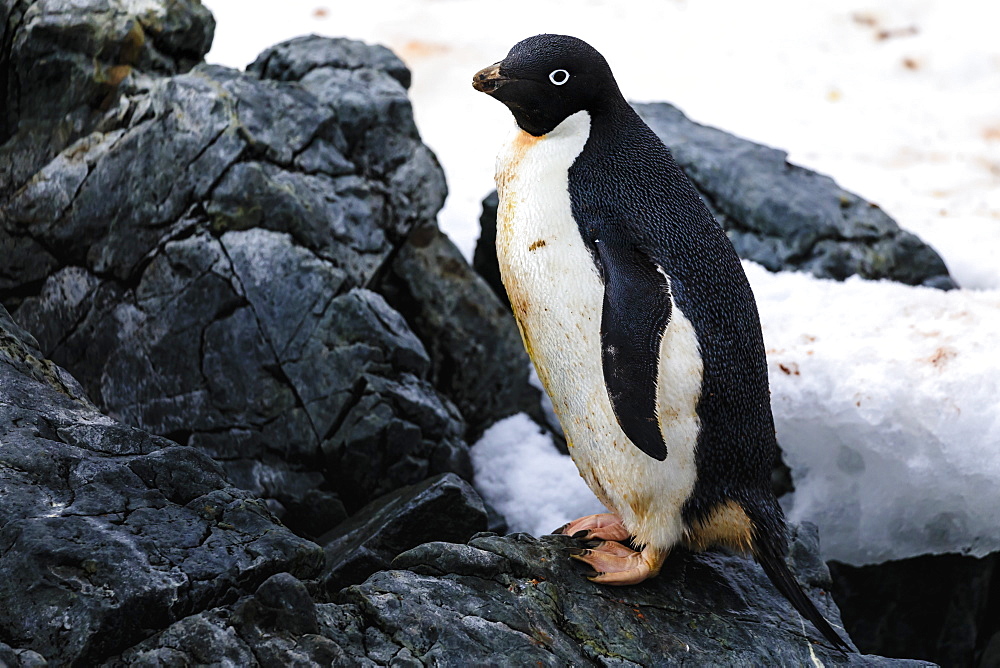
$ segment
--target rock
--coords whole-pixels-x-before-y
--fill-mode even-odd
[[[0,639],[16,648],[19,665],[37,665],[43,655],[61,663],[90,663],[143,639],[150,629],[162,628],[190,613],[252,590],[273,572],[288,571],[305,578],[318,572],[322,559],[321,548],[281,527],[260,500],[226,482],[218,465],[200,452],[121,424],[99,413],[67,373],[42,357],[31,339],[14,325],[6,311],[0,307],[0,487],[4,500],[0,511]]]
[[[491,289],[466,262],[457,248],[436,226],[426,225],[415,229],[394,260],[379,289],[427,344],[431,363],[430,381],[454,402],[470,424],[466,439],[472,443],[493,423],[507,416],[523,412],[541,421],[540,392],[529,383],[530,364],[515,323],[506,304],[498,300]]]
[[[670,557],[661,576],[640,586],[612,589],[587,582],[566,556],[563,549],[574,542],[569,537],[481,534],[467,544],[427,543],[402,554],[393,563],[395,570],[377,572],[364,583],[343,590],[334,602],[308,603],[305,594],[309,587],[285,575],[274,576],[252,597],[190,617],[125,652],[113,665],[148,665],[155,660],[194,663],[220,662],[227,657],[246,657],[247,665],[270,665],[295,659],[326,665],[642,665],[806,665],[927,666],[925,662],[840,653],[821,645],[753,562],[718,552],[695,554],[680,550]],[[818,564],[813,531],[795,552],[813,565]],[[828,595],[811,585],[812,596],[835,622],[837,613]],[[288,611],[296,629],[318,631],[297,636],[277,611]]]
[[[108,108],[115,103],[119,88],[128,77],[143,73],[174,74],[187,71],[201,60],[210,47],[215,25],[211,13],[196,0],[132,3],[119,0],[53,0],[31,3],[14,0],[0,1],[0,94],[3,100],[0,122],[0,198],[6,198],[63,149],[92,131]]]
[[[0,666],[7,668],[31,668],[47,666],[48,662],[43,656],[31,650],[15,650],[4,643],[0,642]]]
[[[925,285],[945,289],[956,287],[939,255],[913,235],[904,231],[880,208],[837,186],[831,178],[788,163],[785,152],[740,139],[722,131],[695,123],[670,104],[635,104],[636,110],[668,147],[700,192],[742,257],[756,261],[770,270],[803,270],[823,278],[841,280],[855,274],[867,279],[889,279],[912,285]]]
[[[947,290],[957,287],[940,256],[916,236],[903,230],[880,208],[843,189],[828,177],[787,162],[785,152],[744,140],[717,129],[695,124],[669,103],[633,105],[642,118],[664,142],[692,182],[742,258],[753,260],[771,271],[805,271],[822,278],[842,280],[855,274],[867,279],[889,279],[911,285],[923,285]],[[493,193],[484,200],[481,221],[482,234],[477,245],[474,266],[499,295],[504,295],[495,259],[496,197]]]
[[[998,665],[1000,638],[1000,553],[978,558],[955,554],[930,555],[858,567],[831,561],[830,567],[835,576],[833,594],[843,613],[845,626],[862,650],[897,656],[919,658],[950,666],[976,666],[984,668]]]
[[[501,278],[495,249],[497,228],[497,217],[499,204],[498,193],[494,190],[482,200],[482,212],[480,218],[480,225],[481,233],[474,251],[473,267],[491,288],[501,302],[505,304],[509,303],[508,297]]]
[[[326,567],[318,580],[328,592],[333,593],[350,584],[360,583],[376,571],[387,569],[396,555],[429,541],[464,542],[487,527],[487,514],[482,500],[470,485],[454,474],[442,474],[418,484],[398,489],[373,501],[319,540],[326,552]]]
[[[350,628],[357,625],[356,621],[341,615],[338,619],[339,606],[315,604],[305,584],[288,573],[275,574],[261,585],[254,596],[241,598],[236,604],[206,611],[191,616],[106,662],[107,666],[196,665],[270,666],[295,665],[315,665],[336,666],[359,665],[333,639],[332,625]]]
[[[485,363],[463,384],[446,381],[447,359],[432,359],[407,322],[374,291],[414,228],[431,226],[446,193],[442,171],[416,131],[405,87],[409,77],[403,64],[384,48],[311,36],[267,49],[245,74],[215,66],[150,66],[121,81],[104,114],[87,127],[92,131],[54,156],[26,185],[0,201],[0,246],[16,252],[17,262],[0,270],[0,299],[34,335],[45,355],[72,371],[101,410],[126,423],[194,447],[214,457],[237,485],[265,498],[273,511],[304,536],[319,536],[376,496],[447,470],[471,477],[463,417],[446,397],[478,393],[465,408],[497,412],[513,396],[514,376],[492,383]],[[195,29],[203,8],[182,17],[187,3],[149,3],[149,16],[165,14],[164,25]],[[484,317],[476,322],[484,354],[503,354],[501,325]],[[417,308],[432,337],[448,315],[432,313],[437,303]],[[480,290],[473,276],[446,285],[455,290]],[[200,59],[202,42],[193,38],[185,54]],[[43,84],[28,77],[18,83],[25,92]],[[415,269],[406,275],[414,293],[421,279]],[[349,448],[372,448],[371,457]],[[138,60],[155,62],[152,51]]]

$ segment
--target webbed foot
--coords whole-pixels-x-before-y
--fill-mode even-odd
[[[571,548],[569,556],[590,566],[595,572],[587,578],[596,583],[614,585],[626,585],[637,584],[658,574],[668,552],[647,546],[638,552],[620,543],[612,541],[604,541],[593,548]]]

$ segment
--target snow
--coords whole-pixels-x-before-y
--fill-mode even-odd
[[[550,436],[541,432],[540,428],[527,416],[520,414],[501,420],[488,429],[471,450],[477,490],[506,518],[511,532],[526,532],[536,535],[546,534],[577,517],[606,511],[583,481],[571,459],[557,450]]]
[[[785,505],[791,520],[811,520],[820,526],[824,556],[854,564],[874,563],[932,552],[964,552],[979,556],[1000,549],[996,515],[1000,505],[1000,412],[1000,290],[947,292],[852,278],[842,284],[801,274],[771,274],[756,264],[743,263],[764,313],[762,320],[777,434],[797,490]]]
[[[219,22],[210,61],[242,68],[267,46],[306,32],[349,37],[390,46],[414,72],[411,93],[418,127],[445,167],[451,193],[438,221],[468,257],[478,236],[479,201],[492,187],[493,159],[512,122],[507,110],[470,87],[472,73],[502,58],[513,43],[535,32],[568,32],[589,41],[608,58],[627,97],[637,101],[672,101],[694,120],[788,151],[791,161],[832,176],[844,187],[872,201],[939,251],[963,290],[948,292],[856,280],[838,284],[795,274],[770,274],[749,263],[746,267],[757,296],[767,346],[776,426],[798,490],[786,501],[790,517],[819,523],[826,557],[858,564],[931,552],[983,553],[1000,549],[995,509],[1000,508],[1000,364],[996,350],[1000,341],[1000,61],[1000,4],[971,0],[869,0],[865,2],[769,0],[636,0],[625,4],[608,0],[509,0],[501,5],[470,0],[372,0],[343,7],[318,0],[286,0],[279,10],[261,0],[205,0]],[[569,463],[522,415],[496,424],[473,449],[479,487],[516,529],[543,533],[576,516],[600,510]]]

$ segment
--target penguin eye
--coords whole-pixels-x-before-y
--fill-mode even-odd
[[[569,71],[563,69],[556,69],[549,74],[549,80],[555,85],[560,86],[566,84],[570,77]]]

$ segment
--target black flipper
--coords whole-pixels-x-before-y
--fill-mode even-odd
[[[774,537],[765,535],[760,531],[754,531],[752,553],[774,585],[802,616],[811,622],[834,647],[843,652],[851,653],[856,652],[832,627],[818,610],[812,600],[808,597],[794,578],[788,567],[778,543]]]
[[[662,436],[656,411],[660,343],[671,316],[671,303],[668,279],[650,258],[630,244],[608,237],[595,242],[603,274],[605,287],[601,326],[602,361],[605,383],[618,422],[629,439],[646,454],[661,461],[667,457],[667,449]]]

